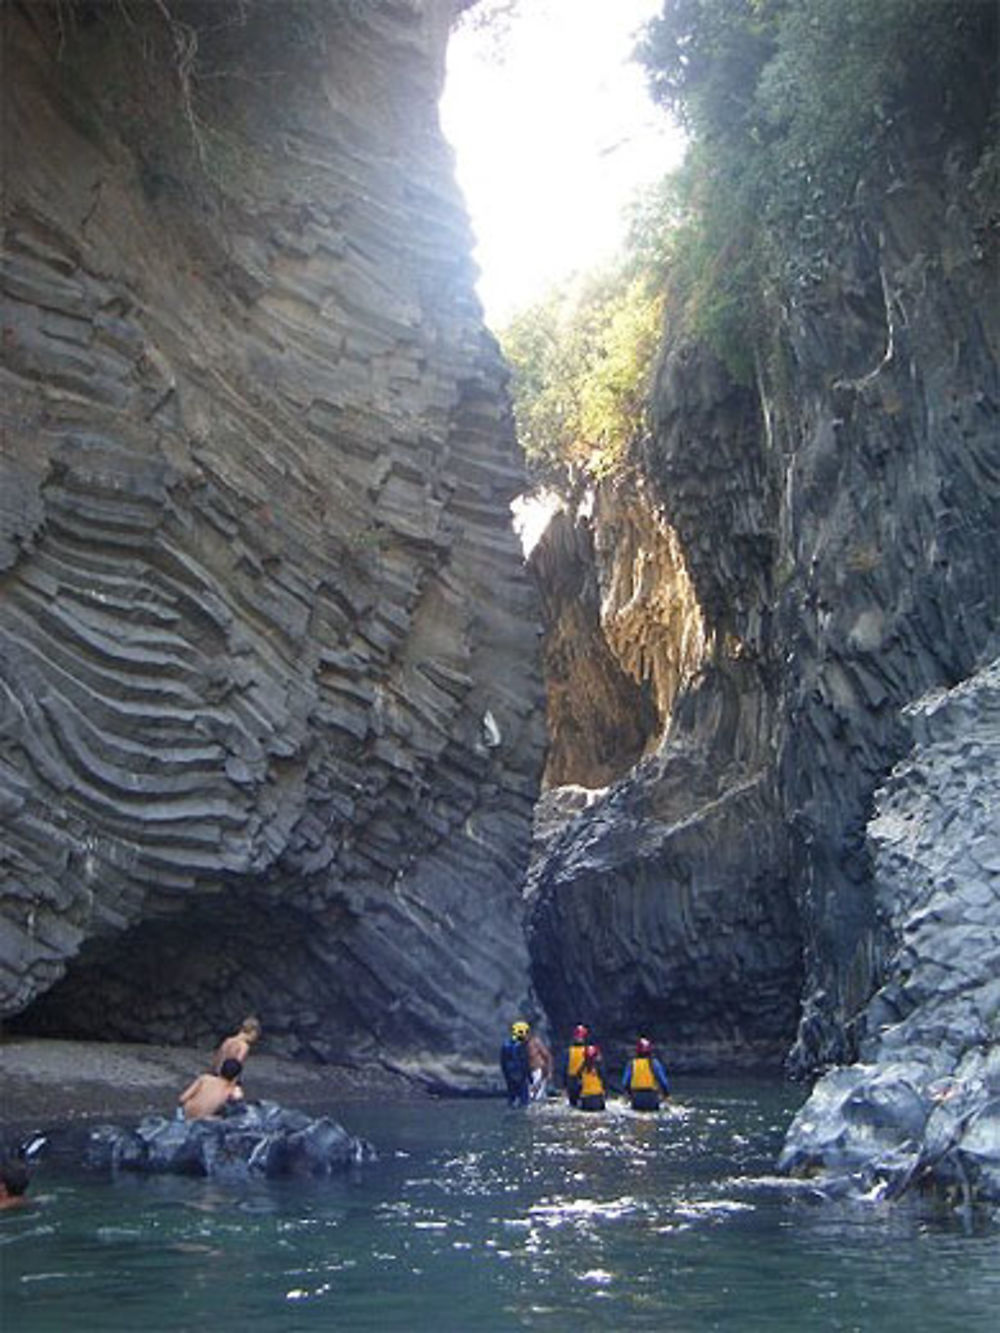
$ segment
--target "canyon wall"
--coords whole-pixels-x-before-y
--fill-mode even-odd
[[[549,826],[532,873],[529,933],[536,986],[560,1024],[591,1020],[617,1040],[650,1026],[679,1065],[783,1063],[801,1073],[854,1057],[866,1025],[865,1006],[891,969],[866,832],[876,790],[912,742],[901,710],[931,689],[956,686],[995,652],[1000,624],[1000,336],[994,90],[900,120],[890,176],[861,180],[853,207],[831,221],[779,309],[753,385],[738,384],[705,347],[672,326],[652,390],[652,425],[635,459],[651,508],[674,532],[705,628],[705,669],[684,682],[662,733],[631,773],[582,804],[557,832]],[[755,1024],[758,1010],[769,1015],[766,1034]]]
[[[445,0],[397,0],[377,5],[182,0],[125,7],[76,1],[3,5],[3,343],[0,511],[0,1010],[16,1030],[123,1039],[210,1041],[249,1010],[260,1013],[272,1049],[322,1060],[379,1060],[447,1081],[493,1053],[497,1030],[525,1000],[527,967],[518,900],[545,743],[535,606],[508,509],[523,481],[498,352],[474,296],[470,233],[437,117],[445,44],[456,6]]]
[[[881,985],[857,1016],[858,1061],[825,1073],[791,1125],[780,1165],[790,1172],[822,1178],[823,1189],[857,1191],[872,1197],[897,1197],[910,1188],[942,1190],[968,1208],[975,1199],[1000,1200],[1000,833],[996,795],[1000,774],[1000,658],[956,686],[932,691],[903,711],[914,744],[877,792],[869,833],[881,958]]]
[[[557,787],[543,794],[536,818],[536,844],[528,886],[528,931],[536,990],[559,1030],[585,1020],[609,1043],[626,1044],[643,1031],[660,1038],[675,1070],[778,1069],[795,1035],[803,978],[800,921],[790,876],[789,838],[775,763],[775,736],[781,725],[773,670],[757,646],[736,638],[737,615],[726,600],[727,577],[754,624],[767,576],[753,555],[767,548],[775,489],[758,451],[760,415],[753,393],[734,385],[718,365],[687,344],[669,353],[660,372],[660,431],[638,476],[618,485],[602,484],[591,512],[577,517],[577,529],[593,529],[594,579],[602,590],[597,618],[608,657],[659,704],[645,758],[584,799],[567,800]],[[601,772],[581,766],[568,726],[552,731],[548,773],[559,770],[561,745],[575,756],[578,785],[593,789]],[[698,532],[670,521],[684,502],[704,504]],[[532,568],[545,583],[553,542],[547,533],[532,557]],[[682,450],[687,474],[670,475],[666,459],[652,461],[652,450]],[[561,630],[551,593],[543,599],[549,640]],[[590,699],[581,677],[567,698],[583,711]],[[601,655],[591,651],[584,670],[592,672]],[[717,584],[705,576],[719,562]]]
[[[544,626],[544,666],[547,696],[549,751],[544,783],[549,787],[577,784],[592,788],[610,784],[656,746],[679,690],[702,663],[706,650],[704,618],[696,599],[677,538],[637,476],[602,481],[557,510],[529,557],[529,569],[539,588]]]
[[[798,1073],[895,1048],[882,1032],[919,1007],[900,939],[919,930],[923,986],[939,920],[956,927],[993,930],[996,866],[987,858],[963,895],[935,870],[926,912],[868,819],[914,741],[906,708],[932,691],[958,689],[999,648],[1000,340],[996,160],[985,102],[897,127],[891,174],[863,179],[778,308],[752,384],[737,382],[707,348],[672,323],[658,366],[648,429],[623,474],[566,505],[524,569],[508,507],[524,483],[498,353],[474,296],[470,233],[436,117],[450,0],[231,0],[130,1],[70,0],[8,0],[2,9],[3,297],[0,390],[0,1012],[15,1031],[207,1043],[251,1009],[261,1013],[272,1048],[309,1059],[385,1062],[453,1086],[493,1063],[497,1032],[534,987],[558,1033],[582,1019],[613,1043],[649,1030],[675,1068],[789,1067]],[[986,989],[948,1052],[952,1074],[995,1034]],[[547,782],[527,886],[528,948],[519,894],[543,763]],[[973,724],[960,746],[979,801],[990,780]],[[942,770],[916,764],[915,785]]]

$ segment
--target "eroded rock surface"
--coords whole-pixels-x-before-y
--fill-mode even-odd
[[[523,478],[503,389],[504,371],[473,294],[470,235],[435,110],[452,5],[445,0],[317,7],[172,0],[170,6],[109,4],[4,6],[4,286],[0,511],[0,1011],[29,1031],[207,1044],[247,1011],[260,1011],[274,1050],[323,1058],[369,1058],[455,1071],[523,998],[527,966],[517,904],[544,744],[534,604],[507,509]]]
[[[622,776],[657,742],[681,682],[694,672],[704,653],[703,624],[672,532],[629,486],[606,483],[577,503],[556,511],[530,556],[528,564],[538,585],[542,609],[549,746],[544,785],[602,787]]]
[[[782,1162],[787,1170],[850,1176],[854,1187],[898,1193],[909,1187],[952,1186],[960,1196],[1000,1200],[1000,817],[1000,660],[951,691],[938,691],[906,711],[915,745],[877,794],[875,815],[868,828],[884,941],[881,985],[861,1014],[860,1062],[825,1074],[791,1127]]]

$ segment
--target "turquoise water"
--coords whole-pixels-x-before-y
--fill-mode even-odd
[[[955,1219],[917,1208],[820,1202],[770,1174],[782,1132],[802,1093],[766,1083],[692,1081],[679,1086],[677,1106],[654,1119],[619,1110],[589,1117],[554,1104],[518,1113],[495,1101],[343,1107],[338,1115],[348,1129],[374,1140],[382,1159],[335,1183],[269,1182],[246,1186],[182,1179],[88,1179],[49,1159],[35,1179],[33,1208],[0,1215],[0,1325],[5,1333],[164,1333],[199,1328],[247,1333],[309,1333],[313,1330],[604,1330],[835,1330],[974,1332],[1000,1327],[1000,1226],[983,1218],[968,1235]]]

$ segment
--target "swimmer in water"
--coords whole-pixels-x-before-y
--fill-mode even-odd
[[[0,1164],[0,1212],[24,1206],[28,1201],[26,1194],[30,1179],[30,1172],[24,1163],[16,1159],[8,1159]]]

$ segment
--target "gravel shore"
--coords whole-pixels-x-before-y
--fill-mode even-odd
[[[180,1091],[208,1065],[209,1052],[195,1048],[9,1037],[0,1039],[0,1129],[48,1129],[88,1120],[128,1121],[152,1113],[172,1114]],[[411,1082],[388,1073],[304,1064],[255,1052],[248,1061],[242,1082],[248,1098],[272,1100],[313,1111],[326,1110],[335,1115],[339,1104],[380,1096],[411,1099],[423,1096]]]

